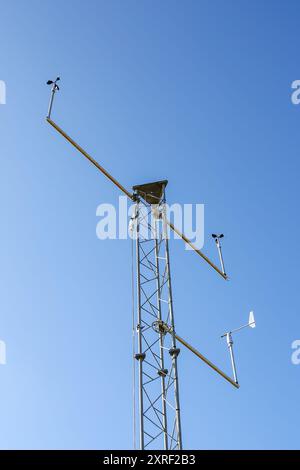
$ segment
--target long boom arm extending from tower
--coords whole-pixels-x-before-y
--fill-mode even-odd
[[[101,172],[114,184],[130,199],[133,200],[133,194],[126,190],[123,185],[122,185],[107,171],[92,157],[78,144],[67,134],[53,121],[51,119],[47,117],[47,122],[57,131],[72,145],[84,156]]]
[[[169,221],[167,219],[166,222],[175,233],[180,236],[181,239],[186,243],[203,259],[219,274],[226,280],[228,278],[226,274],[221,271],[201,250],[197,249],[197,247],[182,233]]]
[[[176,334],[175,333],[175,338],[188,349],[204,362],[211,368],[214,370],[226,380],[234,386],[234,387],[239,388],[239,384],[235,381],[233,380],[213,363],[202,354],[195,348],[192,346],[182,338]]]
[[[189,343],[174,332],[174,335],[178,342],[179,342],[192,352],[199,358],[204,362],[211,368],[220,375],[232,385],[237,388],[240,388],[239,384],[220,369],[195,348],[189,344]],[[159,331],[165,334],[168,333],[173,334],[173,329],[163,322],[157,321],[153,323],[153,328],[157,331]]]
[[[51,119],[51,113],[54,95],[58,88],[52,88],[51,95],[51,99],[48,114],[46,118],[47,122],[63,137],[74,147],[86,158],[103,174],[131,200],[134,200],[134,195],[130,192],[118,181],[103,167],[91,156],[78,144],[60,127]],[[168,220],[166,220],[167,225],[186,243],[203,259],[225,280],[227,279],[227,275],[220,270],[203,252],[196,248],[196,246]]]

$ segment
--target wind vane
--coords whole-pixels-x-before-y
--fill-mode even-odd
[[[250,311],[248,323],[238,328],[224,334],[220,337],[222,338],[226,337],[226,339],[230,355],[234,379],[235,383],[238,384],[237,374],[235,360],[233,350],[233,344],[232,334],[237,332],[247,327],[254,328],[256,327],[256,325],[254,317],[254,312]]]

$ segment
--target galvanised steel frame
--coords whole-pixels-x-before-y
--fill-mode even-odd
[[[138,362],[139,429],[141,449],[153,449],[178,450],[182,449],[181,426],[177,359],[180,351],[177,347],[174,333],[169,335],[155,328],[156,323],[162,321],[175,331],[168,240],[168,227],[166,223],[166,211],[165,188],[166,182],[162,182],[162,197],[154,204],[148,203],[140,189],[136,193],[135,223],[137,288],[137,313],[136,318],[137,346],[135,358]]]

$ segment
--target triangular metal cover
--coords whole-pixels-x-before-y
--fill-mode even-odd
[[[167,179],[162,181],[154,182],[141,185],[139,185],[133,186],[133,190],[140,196],[149,204],[159,204],[164,194],[164,189],[168,183]]]

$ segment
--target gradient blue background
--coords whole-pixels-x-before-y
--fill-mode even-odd
[[[291,104],[291,81],[300,78],[299,57],[299,1],[263,1],[78,1],[48,2],[0,1],[0,78],[7,83],[7,104],[0,107],[0,145],[1,153],[0,336],[7,344],[7,366],[0,366],[0,448],[132,448],[132,396],[130,242],[126,241],[99,241],[95,234],[97,205],[102,202],[117,204],[119,192],[44,122],[49,94],[45,81],[58,75],[63,79],[52,117],[127,187],[168,177],[168,202],[205,203],[205,251],[217,262],[217,254],[209,233],[224,231],[224,256],[231,280],[227,284],[178,240],[171,243],[174,296],[177,331],[229,372],[230,366],[225,345],[218,335],[245,322],[250,309],[255,309],[258,328],[242,332],[235,342],[241,389],[237,392],[186,351],[180,355],[180,383],[184,448],[202,448],[299,448],[299,389],[300,367],[291,364],[291,341],[300,338],[299,317],[299,211],[298,206],[300,108]]]

